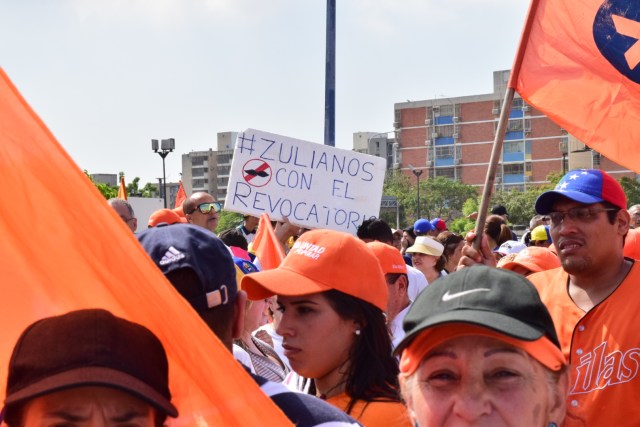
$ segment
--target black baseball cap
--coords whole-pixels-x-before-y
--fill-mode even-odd
[[[406,316],[402,325],[406,335],[395,350],[395,354],[400,354],[421,332],[437,326],[455,323],[465,323],[486,328],[516,339],[527,341],[535,341],[542,337],[548,338],[554,346],[561,348],[551,316],[541,300],[535,287],[524,277],[510,271],[483,266],[474,266],[450,274],[436,281],[419,294]]]
[[[506,207],[502,205],[497,205],[493,206],[490,212],[491,214],[498,215],[507,215],[508,217],[508,213]]]
[[[9,363],[5,405],[7,411],[14,405],[39,396],[71,388],[93,385],[111,387],[125,391],[145,401],[162,412],[172,417],[177,417],[178,411],[171,403],[171,395],[168,384],[168,361],[162,343],[150,330],[143,326],[118,317],[103,309],[85,309],[43,319],[31,324],[21,335],[15,346]]]
[[[192,269],[198,277],[200,283],[199,287],[192,285],[193,289],[178,289],[181,294],[193,307],[200,314],[213,307],[231,304],[235,300],[237,293],[236,271],[231,251],[221,240],[208,230],[191,224],[175,224],[171,225],[161,224],[137,234],[137,238],[150,257],[165,275],[180,269]]]

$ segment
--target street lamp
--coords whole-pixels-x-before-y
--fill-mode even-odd
[[[414,168],[410,163],[409,165],[412,173],[416,176],[417,180],[417,219],[421,219],[420,208],[420,177],[423,172],[423,170]]]
[[[151,140],[152,144],[152,150],[156,153],[160,155],[162,159],[163,169],[163,181],[164,185],[161,187],[164,199],[164,208],[167,208],[167,195],[165,165],[165,159],[167,155],[175,149],[175,140],[176,139],[172,138],[160,140],[160,148],[159,146],[159,142],[156,138]]]

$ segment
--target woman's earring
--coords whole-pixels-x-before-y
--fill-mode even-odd
[[[548,425],[548,427],[558,427],[558,425],[554,422],[550,422]]]
[[[361,334],[361,330],[360,329],[356,329],[354,332],[356,336],[357,335],[359,336]],[[551,425],[550,427],[552,427]]]

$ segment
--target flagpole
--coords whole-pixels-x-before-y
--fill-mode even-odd
[[[495,180],[495,175],[502,150],[507,126],[514,96],[516,83],[525,53],[527,44],[540,0],[532,0],[528,12],[524,28],[521,36],[504,97],[489,164],[487,172],[481,201],[476,222],[476,238],[473,243],[473,247],[478,250],[482,242],[484,226]]]
[[[505,93],[492,150],[489,165],[485,179],[484,188],[476,222],[476,238],[473,243],[474,249],[479,249],[482,241],[484,226],[487,214],[488,207],[491,197],[494,184],[496,171],[502,150],[507,126],[515,91],[512,87],[508,87]]]
[[[516,81],[519,76],[521,65],[523,60],[533,24],[534,23],[537,10],[540,0],[532,0],[528,11],[527,16],[516,54],[513,65],[511,69],[511,74],[507,86],[509,88],[516,88]]]

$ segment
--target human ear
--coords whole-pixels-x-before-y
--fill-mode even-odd
[[[240,337],[243,331],[244,327],[244,322],[246,307],[247,295],[244,290],[238,290],[234,303],[235,307],[234,313],[232,333],[232,337],[236,339]]]
[[[566,400],[568,393],[568,372],[563,372],[557,381],[550,383],[549,404],[549,414],[548,421],[555,423],[558,425],[564,420],[566,413]]]

